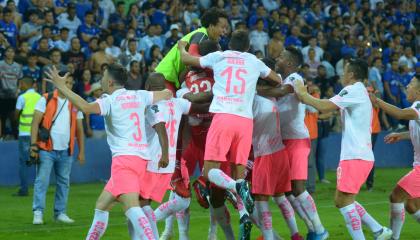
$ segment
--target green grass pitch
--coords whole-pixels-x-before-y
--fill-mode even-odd
[[[63,240],[84,239],[91,223],[96,199],[104,187],[102,183],[93,184],[75,184],[71,186],[68,209],[68,215],[77,221],[70,226],[53,222],[53,209],[54,187],[50,187],[47,197],[47,208],[43,218],[46,224],[39,226],[32,226],[32,197],[19,198],[10,196],[17,188],[0,188],[0,239],[10,240],[21,239]],[[389,211],[388,196],[398,180],[411,169],[378,169],[376,172],[375,187],[373,192],[369,192],[363,187],[357,200],[363,204],[367,211],[383,225],[389,225]],[[339,212],[334,206],[333,200],[335,188],[335,184],[318,184],[315,199],[322,222],[330,233],[330,240],[341,240],[350,239],[342,217]],[[202,209],[193,198],[191,207],[190,240],[206,240],[209,221],[208,210]],[[129,239],[127,231],[126,222],[121,206],[116,205],[111,213],[108,228],[102,239],[109,240]],[[412,217],[407,214],[400,240],[411,240],[420,239],[420,226]],[[283,238],[289,239],[289,233],[277,207],[271,202],[271,208],[273,215],[273,225]],[[236,235],[238,230],[238,214],[231,208],[232,223]],[[259,230],[254,226],[251,239],[256,239],[260,234]],[[301,233],[306,235],[306,231],[301,220],[297,219]],[[327,176],[333,183],[335,180],[335,172],[328,172]],[[368,239],[374,239],[365,226],[365,234]],[[224,239],[221,229],[218,229],[218,239]],[[163,231],[163,221],[159,226],[160,231]],[[178,231],[175,223],[174,233]],[[173,239],[178,239],[176,235]]]

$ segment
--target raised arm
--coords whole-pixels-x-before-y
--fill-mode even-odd
[[[287,84],[286,85],[282,85],[277,87],[275,87],[264,85],[258,85],[257,87],[257,91],[259,95],[267,97],[282,97],[290,93],[293,93],[294,91],[293,87],[291,85]]]
[[[185,65],[200,67],[200,62],[199,57],[196,57],[190,54],[186,51],[186,47],[188,44],[187,42],[183,41],[179,41],[178,44],[178,48],[180,52],[181,60]]]
[[[325,112],[333,111],[338,109],[338,106],[334,104],[334,103],[327,99],[319,99],[312,96],[307,92],[307,87],[300,81],[295,80],[294,82],[295,86],[295,92],[301,102],[305,104],[309,105],[317,109],[318,111]]]
[[[270,73],[265,79],[278,85],[280,85],[282,83],[282,79],[276,72],[271,70]]]
[[[410,108],[401,109],[380,99],[375,95],[371,93],[370,92],[370,96],[372,103],[380,108],[385,112],[393,117],[397,119],[408,120],[414,120],[418,119],[418,115],[414,109]]]
[[[52,68],[46,71],[46,75],[47,77],[45,80],[54,84],[58,90],[76,106],[79,110],[87,114],[87,113],[92,114],[100,114],[100,108],[98,103],[89,103],[66,86],[66,80],[69,74],[68,72],[64,77],[59,76],[59,73],[57,69],[56,69],[54,65]]]

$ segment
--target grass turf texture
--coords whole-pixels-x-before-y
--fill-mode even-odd
[[[12,197],[11,194],[17,189],[13,188],[0,188],[0,238],[9,240],[20,239],[63,240],[84,239],[91,224],[95,202],[103,188],[103,184],[98,183],[94,184],[75,184],[71,186],[68,209],[68,215],[76,221],[74,224],[68,225],[53,222],[53,213],[54,187],[50,187],[47,196],[46,212],[44,214],[45,225],[39,226],[32,225],[32,195],[28,197]],[[376,173],[375,186],[373,192],[367,192],[364,186],[357,200],[365,207],[368,212],[382,224],[387,226],[389,222],[389,211],[388,196],[398,180],[411,169],[377,169]],[[342,217],[338,210],[334,206],[333,197],[334,199],[335,184],[317,184],[317,194],[314,196],[322,222],[330,234],[330,239],[350,239]],[[190,240],[206,240],[209,222],[209,211],[200,207],[194,198],[191,205]],[[102,240],[112,240],[129,239],[126,224],[126,219],[120,205],[116,205],[110,214],[109,226]],[[420,226],[412,217],[407,214],[405,223],[400,239],[407,240],[420,239]],[[270,202],[273,218],[273,225],[283,238],[290,239],[288,230],[277,206]],[[229,205],[234,229],[237,238],[238,226],[238,214]],[[306,229],[301,220],[297,219],[301,234],[306,234]],[[252,239],[256,239],[260,234],[259,230],[254,226],[252,233]],[[335,172],[327,172],[327,178],[335,183]],[[373,239],[372,235],[368,229],[364,227],[366,239]],[[218,239],[224,239],[222,231],[219,227],[218,232]],[[160,222],[158,230],[163,231],[164,222]],[[177,239],[177,226],[175,222],[174,231],[176,235],[173,239]]]

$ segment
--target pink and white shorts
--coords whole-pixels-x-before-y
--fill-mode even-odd
[[[370,172],[373,167],[374,163],[373,161],[362,160],[358,159],[352,160],[341,160],[337,169],[337,190],[342,191],[340,192],[355,194],[359,193],[360,188],[365,182]]]
[[[111,193],[114,197],[118,198],[121,194],[134,193],[139,193],[139,189],[144,185],[147,185],[147,182],[143,182],[144,177],[148,161],[141,158],[137,156],[129,155],[121,155],[119,156],[113,157],[112,161],[111,172],[111,176],[105,187],[105,191]]]
[[[148,183],[146,184],[141,184],[140,187],[140,196],[144,199],[149,199],[159,203],[162,202],[163,198],[165,195],[166,191],[170,189],[170,182],[172,177],[172,173],[157,173],[146,171],[142,180],[142,182]]]
[[[262,195],[273,196],[278,193],[283,193],[291,191],[291,186],[290,171],[288,155],[286,149],[268,155],[257,157],[254,162],[252,173],[252,193],[255,194]]]
[[[311,142],[309,138],[307,139],[293,139],[283,140],[283,142],[286,147],[287,153],[288,151],[290,170],[291,180],[307,180],[308,170],[308,159],[310,152],[311,146]]]
[[[232,114],[216,113],[213,118],[209,131],[207,135],[204,160],[207,161],[229,162],[238,165],[246,166],[252,142],[253,120],[251,119],[238,116]]]
[[[402,178],[400,180],[398,183],[398,187],[399,186],[403,189],[409,194],[410,198],[420,198],[420,166],[415,166],[413,169]]]

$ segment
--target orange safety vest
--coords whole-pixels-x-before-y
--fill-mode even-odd
[[[41,125],[45,128],[49,130],[51,129],[54,116],[57,110],[58,92],[59,91],[55,90],[51,99],[48,98],[49,93],[44,94],[43,96],[47,101],[46,110],[44,113],[43,119]],[[70,133],[69,154],[73,156],[74,149],[76,130],[76,123],[78,110],[77,110],[70,101],[68,104],[68,109],[70,113]],[[40,149],[47,151],[53,151],[53,146],[51,137],[47,142],[38,141],[38,145]],[[55,122],[56,125],[61,123]]]
[[[318,112],[313,113],[308,111],[306,111],[305,119],[304,120],[310,136],[310,139],[313,140],[318,138]],[[320,98],[320,95],[315,93],[311,95],[314,97],[319,98]]]
[[[372,134],[375,134],[381,132],[381,123],[380,125],[379,115],[380,109],[378,108],[373,107],[372,116],[371,128]],[[368,92],[373,92],[375,91],[373,87],[369,86],[367,88]]]

